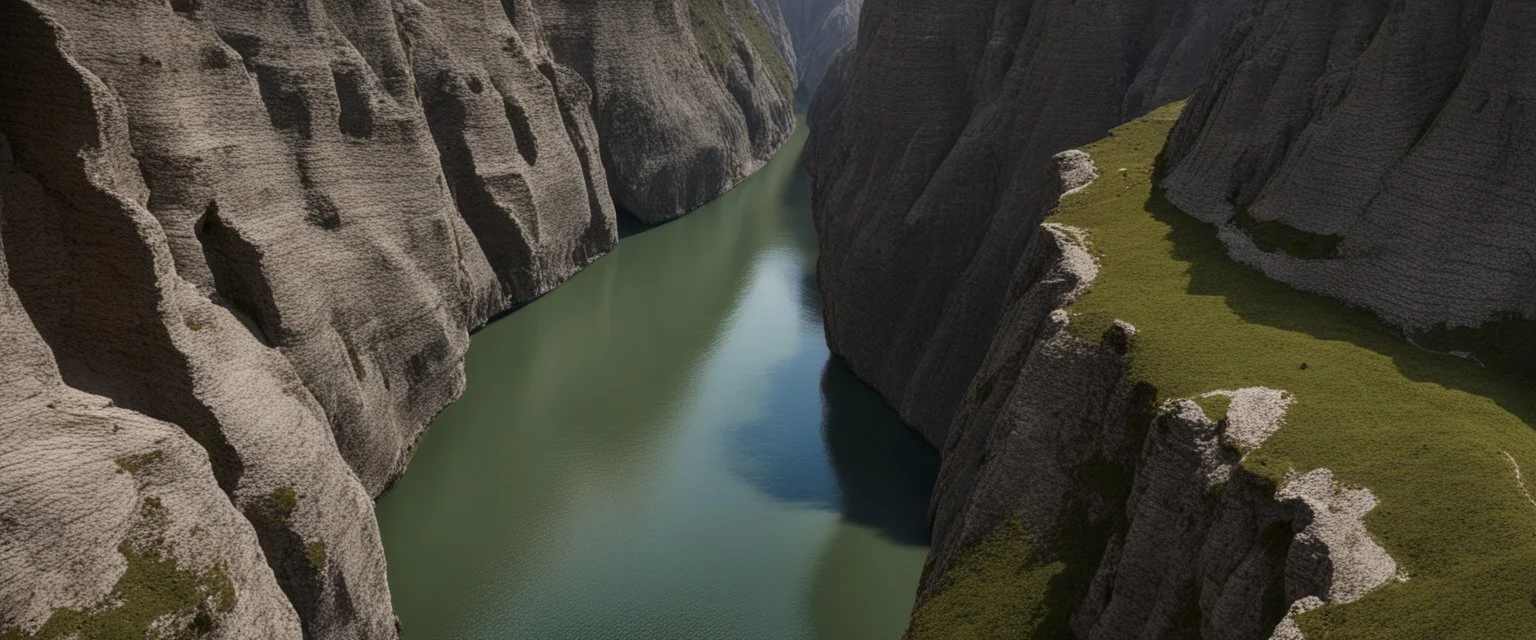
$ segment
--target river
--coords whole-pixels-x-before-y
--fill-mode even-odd
[[[927,547],[926,510],[938,456],[826,350],[814,282],[815,244],[807,176],[800,162],[806,136],[803,124],[774,160],[730,193],[678,221],[643,230],[628,224],[619,247],[560,288],[476,333],[468,355],[468,391],[431,426],[403,479],[377,503],[393,599],[406,639],[657,640],[895,639],[905,627]]]

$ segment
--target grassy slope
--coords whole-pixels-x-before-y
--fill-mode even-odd
[[[1092,187],[1069,198],[1053,221],[1086,229],[1103,267],[1092,289],[1068,310],[1074,314],[1074,331],[1096,340],[1114,319],[1123,319],[1141,329],[1131,355],[1134,377],[1157,387],[1162,398],[1193,396],[1209,390],[1261,385],[1290,390],[1297,398],[1286,427],[1247,461],[1252,470],[1278,479],[1288,470],[1333,469],[1342,482],[1370,487],[1382,502],[1367,518],[1369,530],[1411,576],[1408,582],[1389,584],[1354,604],[1321,608],[1299,620],[1309,640],[1333,638],[1408,639],[1536,638],[1536,508],[1522,494],[1506,451],[1530,476],[1536,471],[1536,395],[1521,377],[1412,347],[1365,312],[1284,286],[1228,259],[1213,229],[1174,209],[1151,186],[1155,160],[1180,107],[1171,106],[1115,130],[1110,137],[1087,148],[1105,174]],[[1038,606],[994,608],[989,615],[1013,615],[1013,625],[938,634],[947,637],[1028,637],[1035,611],[1064,606],[1048,599],[1075,595],[1047,592],[1036,574],[1060,572],[1048,565],[1009,568],[994,557],[1011,546],[1006,530],[972,552],[952,579],[951,599],[973,590],[984,607],[1005,589],[1011,598],[1036,598]],[[914,630],[920,630],[925,614],[919,611]]]
[[[705,58],[716,71],[723,71],[736,49],[735,39],[731,31],[731,17],[735,18],[738,27],[758,56],[768,67],[775,87],[786,98],[793,95],[793,81],[786,63],[776,45],[765,21],[748,0],[690,0],[691,23],[694,36]]]

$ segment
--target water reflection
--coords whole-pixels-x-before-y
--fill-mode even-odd
[[[819,384],[820,408],[802,402],[813,382],[805,379],[806,363],[790,361],[776,375],[775,393],[770,401],[781,409],[767,418],[747,425],[733,434],[731,443],[736,452],[734,468],[761,490],[779,500],[834,512],[853,523],[873,527],[896,544],[928,545],[926,514],[931,489],[938,470],[938,460],[931,447],[909,429],[891,427],[900,420],[875,392],[858,380],[840,359],[826,358]],[[806,455],[817,449],[825,449],[825,455]]]
[[[469,357],[469,388],[430,430],[405,477],[378,505],[396,608],[408,639],[765,638],[890,638],[901,634],[922,563],[926,504],[936,462],[934,454],[826,352],[812,274],[815,256],[806,177],[797,160],[803,132],[775,160],[742,186],[699,212],[660,227],[626,226],[622,246],[564,286],[476,334]]]

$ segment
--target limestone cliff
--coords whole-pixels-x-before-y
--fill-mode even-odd
[[[531,0],[537,5],[555,59],[575,70],[594,88],[593,117],[602,134],[600,146],[613,198],[618,207],[651,224],[672,219],[713,199],[764,164],[794,128],[793,83],[767,23],[748,0]]]
[[[820,0],[812,2],[801,0],[778,0],[777,6],[767,11],[777,11],[784,25],[785,36],[793,52],[792,67],[798,80],[797,95],[802,102],[808,102],[822,82],[837,55],[855,41],[863,0]],[[760,0],[767,5],[772,0]]]
[[[908,2],[870,0],[864,4],[857,44],[833,75],[849,79],[847,87],[830,80],[821,89],[830,95],[844,95],[839,108],[813,105],[813,119],[838,124],[815,126],[810,162],[821,247],[820,277],[830,346],[931,440],[940,444],[966,384],[979,365],[1000,314],[1004,289],[1023,249],[1053,197],[1048,168],[1053,153],[1100,138],[1108,128],[1183,95],[1194,86],[1221,34],[1246,9],[1250,0],[1194,0],[1172,3],[1147,0]]]
[[[1536,29],[1536,9],[1527,3],[1496,0],[1461,0],[1450,2],[1324,2],[1267,0],[1258,15],[1233,33],[1169,142],[1165,185],[1170,199],[1191,214],[1218,225],[1233,256],[1282,281],[1369,308],[1390,323],[1413,331],[1441,324],[1474,327],[1503,317],[1536,317],[1536,260],[1532,259],[1536,230],[1530,222],[1536,179],[1530,142],[1536,127],[1524,105],[1534,96],[1536,52],[1529,44]]]
[[[637,15],[638,3],[611,1],[296,0],[276,3],[193,0],[136,3],[15,0],[0,3],[0,241],[4,260],[0,326],[15,343],[0,370],[0,457],[0,540],[0,635],[55,637],[98,624],[220,637],[388,638],[397,635],[371,499],[401,473],[428,422],[461,392],[469,331],[495,315],[548,291],[616,245],[615,200],[674,216],[718,195],[767,158],[791,128],[790,91],[775,49],[758,45],[745,25],[763,22],[744,0],[661,2]],[[176,598],[139,602],[145,580],[174,587]],[[687,185],[660,197],[657,185]],[[715,28],[697,29],[702,12]]]

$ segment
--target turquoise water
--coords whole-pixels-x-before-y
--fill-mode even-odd
[[[905,626],[926,550],[926,507],[937,464],[936,454],[828,353],[823,337],[813,277],[815,250],[807,177],[800,165],[803,127],[771,163],[741,186],[688,217],[654,228],[629,230],[620,247],[562,287],[476,334],[468,357],[468,392],[431,427],[405,476],[378,504],[394,602],[406,639],[827,639],[898,638]]]

